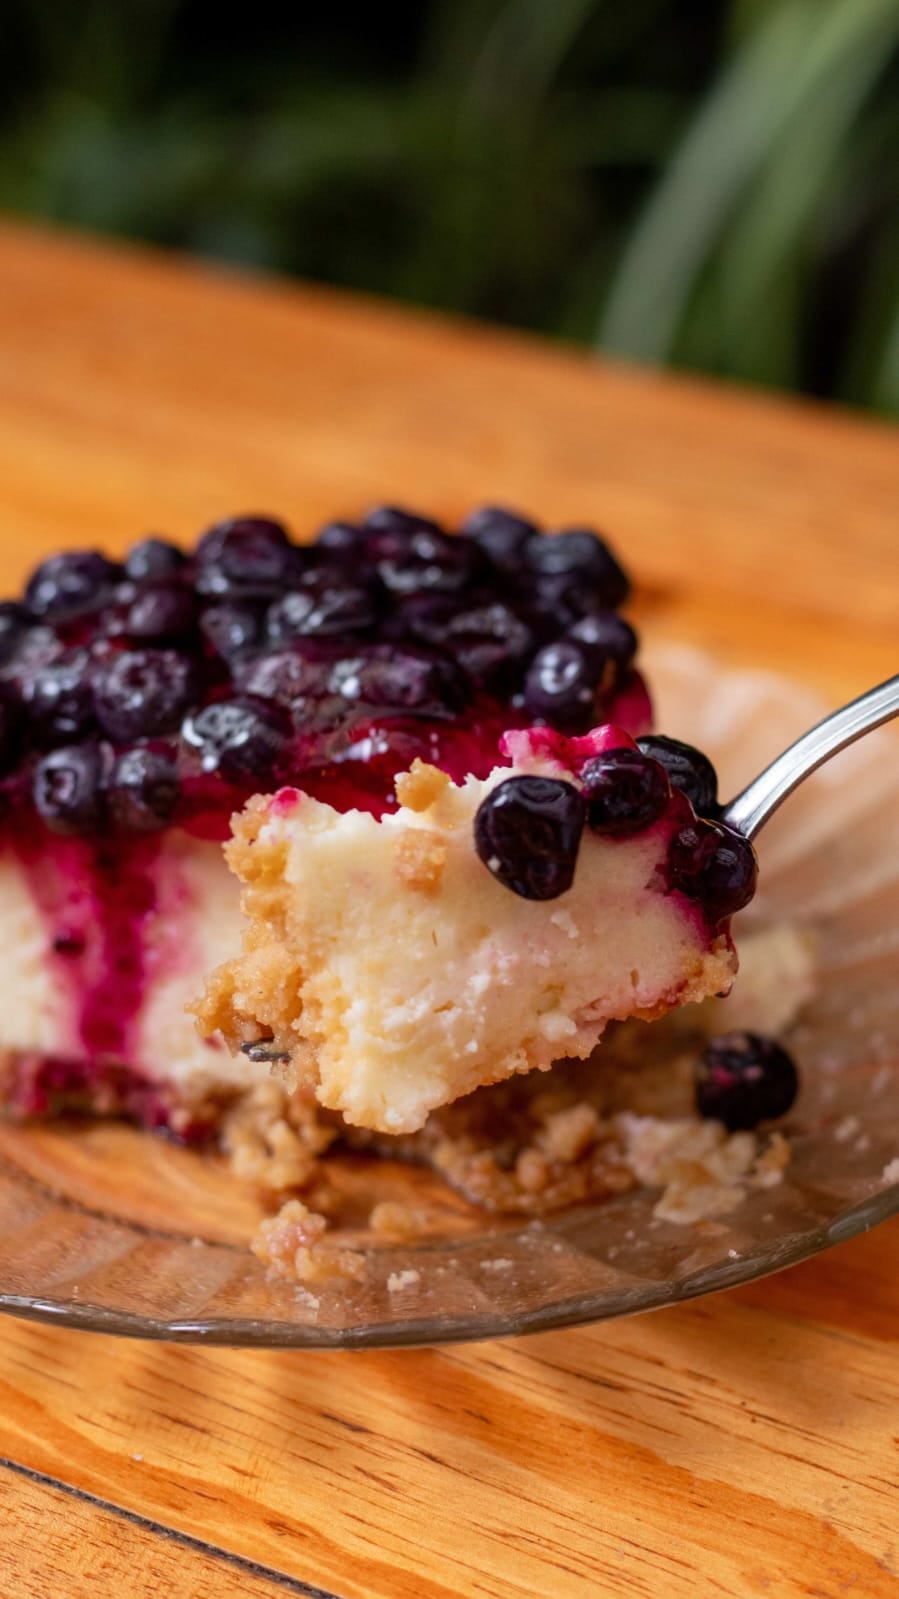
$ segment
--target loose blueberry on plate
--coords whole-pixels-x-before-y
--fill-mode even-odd
[[[481,803],[475,816],[475,840],[478,856],[500,883],[522,898],[547,901],[564,894],[573,884],[578,850],[585,820],[584,801],[574,784],[551,778],[525,776],[510,778],[498,784]]]
[[[792,1108],[798,1092],[799,1078],[795,1063],[786,1050],[773,1039],[751,1032],[737,1032],[720,1036],[710,1041],[696,1068],[695,1091],[697,1109],[702,1117],[720,1120],[730,1132],[753,1129],[761,1122],[782,1117]]]

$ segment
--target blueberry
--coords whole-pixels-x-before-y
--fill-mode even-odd
[[[262,641],[265,624],[265,608],[258,602],[225,600],[220,603],[208,606],[204,609],[201,620],[201,629],[205,638],[216,654],[229,662],[257,647]]]
[[[408,540],[422,532],[439,535],[443,532],[436,522],[420,515],[395,506],[383,505],[372,509],[365,518],[363,526],[366,535],[390,535],[395,541]],[[367,542],[377,548],[378,540],[369,538]]]
[[[529,540],[539,533],[535,524],[504,508],[495,506],[486,506],[478,509],[467,518],[462,527],[463,534],[477,541],[495,567],[501,572],[519,573],[524,564],[524,549]]]
[[[650,825],[661,817],[668,805],[670,792],[667,776],[663,767],[636,749],[624,747],[609,750],[585,763],[581,773],[588,822],[592,830],[600,834],[619,836],[632,834]]]
[[[287,594],[270,607],[266,625],[267,637],[272,644],[279,644],[294,638],[310,636],[329,637],[368,631],[377,621],[378,607],[374,591],[368,586],[345,581],[323,588],[317,593],[311,588],[303,588]]]
[[[548,900],[564,894],[572,885],[585,814],[584,799],[571,783],[543,777],[513,777],[498,784],[481,803],[475,816],[475,842],[478,856],[500,883],[521,897],[532,900]]]
[[[669,848],[668,867],[669,886],[700,904],[713,925],[736,913],[752,899],[757,886],[757,861],[752,846],[743,836],[719,823],[698,820],[684,825],[674,834]]]
[[[20,754],[20,742],[19,738],[21,719],[21,707],[7,685],[0,683],[0,771],[5,771],[15,764]]]
[[[511,687],[518,682],[522,668],[536,646],[532,630],[507,605],[497,602],[455,613],[445,631],[444,646],[471,680],[478,685]]]
[[[97,717],[104,731],[116,742],[127,742],[176,730],[196,693],[196,672],[193,662],[175,651],[146,649],[120,653],[96,669],[94,680],[94,699]]]
[[[332,674],[331,683],[344,697],[380,711],[440,718],[455,715],[463,708],[469,696],[465,679],[453,663],[415,651],[376,646],[367,656],[341,664]]]
[[[30,626],[16,638],[2,667],[2,679],[23,697],[30,678],[45,669],[49,663],[59,658],[64,653],[64,647],[54,630],[46,625]]]
[[[701,1116],[721,1121],[729,1132],[753,1129],[761,1122],[784,1116],[794,1104],[799,1088],[798,1070],[791,1056],[773,1039],[749,1032],[736,1032],[712,1038],[697,1065],[695,1076],[695,1095],[697,1110]]]
[[[71,649],[30,676],[23,684],[22,696],[34,742],[45,748],[76,742],[84,737],[95,725],[95,718],[90,656],[85,649]]]
[[[282,712],[270,702],[232,699],[214,702],[191,714],[184,721],[181,732],[184,744],[198,754],[204,772],[218,772],[229,781],[268,781],[282,768],[288,752],[288,727]]]
[[[718,809],[717,797],[718,783],[716,771],[710,760],[695,747],[675,739],[659,735],[648,735],[637,739],[639,748],[666,768],[670,783],[686,795],[698,816],[713,817]]]
[[[14,652],[28,629],[28,617],[23,607],[16,602],[0,602],[0,664],[5,663]]]
[[[205,595],[274,595],[288,585],[295,565],[294,550],[286,531],[280,523],[265,517],[242,517],[221,522],[207,532],[197,546],[196,590]]]
[[[329,559],[356,558],[361,556],[365,547],[366,533],[356,525],[336,520],[324,526],[316,535],[314,542],[315,549],[326,553]]]
[[[196,622],[197,604],[191,589],[176,583],[155,582],[141,590],[130,604],[123,625],[123,631],[137,641],[176,641],[189,636]]]
[[[36,810],[51,830],[62,833],[89,833],[97,830],[104,821],[103,787],[103,752],[94,741],[58,749],[44,756],[36,766],[33,779],[33,796]]]
[[[234,681],[241,691],[253,697],[273,700],[282,705],[289,706],[313,694],[325,693],[331,663],[311,659],[299,650],[284,649],[271,652],[247,661],[236,661],[234,668]]]
[[[529,540],[525,548],[527,564],[538,580],[547,580],[549,593],[554,580],[572,580],[584,590],[599,599],[606,608],[614,609],[626,599],[630,588],[628,578],[606,543],[591,530],[569,529],[550,536],[537,535]]]
[[[567,636],[594,649],[606,659],[621,667],[628,667],[636,655],[638,644],[637,636],[633,628],[614,611],[602,610],[592,614],[587,614],[569,628]]]
[[[369,539],[368,548],[379,578],[390,593],[401,596],[422,593],[455,595],[468,588],[485,569],[484,554],[473,540],[444,533],[432,524],[422,523],[414,528],[379,529]]]
[[[152,832],[166,827],[173,816],[179,795],[179,785],[175,752],[169,745],[139,745],[124,751],[113,762],[107,784],[108,803],[114,822],[122,829],[132,832]]]
[[[538,650],[525,678],[524,701],[527,712],[533,719],[547,722],[562,731],[574,734],[587,731],[593,723],[597,690],[603,673],[603,663],[589,646],[570,640],[561,640]]]
[[[134,582],[141,583],[147,581],[153,582],[178,577],[186,563],[186,557],[182,551],[171,543],[155,537],[150,537],[133,546],[125,561],[125,575]]]
[[[50,558],[36,568],[25,589],[25,604],[33,615],[57,623],[101,609],[109,599],[114,583],[120,575],[120,569],[97,551],[66,552]]]

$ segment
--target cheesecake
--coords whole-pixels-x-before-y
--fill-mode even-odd
[[[669,767],[614,724],[571,738],[542,727],[506,733],[500,741],[501,762],[485,777],[455,782],[446,771],[419,760],[394,780],[398,806],[378,816],[355,809],[342,811],[292,785],[251,803],[236,823],[226,860],[242,882],[247,927],[242,956],[217,970],[197,1008],[202,1033],[222,1036],[232,1050],[281,1063],[295,1085],[353,1125],[388,1134],[414,1134],[438,1108],[516,1074],[549,1069],[556,1059],[588,1057],[609,1022],[656,1018],[679,1006],[728,992],[737,967],[729,920],[754,894],[756,871],[751,845],[717,821],[699,816],[686,792],[671,781]]]
[[[47,558],[0,613],[0,892],[7,932],[0,949],[0,1098],[9,1112],[29,1117],[71,1109],[118,1115],[192,1139],[216,1129],[225,1105],[269,1077],[273,1029],[239,990],[244,928],[239,886],[222,856],[234,813],[240,816],[230,862],[241,873],[241,849],[261,863],[270,845],[294,874],[282,900],[297,987],[285,1001],[278,1040],[294,1067],[347,1115],[373,1126],[410,1126],[448,1095],[579,1049],[625,1001],[589,990],[590,941],[609,939],[592,903],[626,917],[634,939],[631,1013],[727,986],[734,966],[725,917],[714,918],[669,874],[675,833],[686,860],[696,814],[683,789],[704,780],[696,751],[684,780],[673,741],[656,740],[654,766],[667,772],[664,807],[647,830],[615,838],[584,821],[571,887],[550,899],[522,896],[475,846],[476,821],[509,781],[566,782],[577,813],[597,810],[582,772],[564,768],[578,742],[610,726],[621,750],[652,742],[650,700],[635,661],[638,640],[621,612],[629,581],[605,540],[581,527],[545,534],[530,519],[494,506],[476,511],[456,533],[398,507],[380,507],[356,522],[333,522],[302,544],[272,518],[247,515],[215,524],[187,551],[157,536],[140,541],[120,563],[96,551],[72,551]],[[480,980],[484,1028],[466,1035],[468,1008],[427,1035],[420,1082],[404,1083],[417,1046],[408,1013],[392,1015],[383,991],[347,1057],[333,1060],[323,1031],[344,1014],[346,994],[323,1006],[314,1035],[296,1027],[298,1006],[343,963],[347,974],[386,927],[398,941],[392,991],[400,995],[415,937],[435,934],[457,951],[467,1007]],[[320,948],[310,965],[294,882],[323,910]],[[513,988],[496,983],[505,938],[514,948],[525,1007],[517,1042]],[[198,1030],[188,1008],[215,971],[234,975],[228,1003],[220,980],[210,985],[208,1024]],[[395,1020],[394,1049],[407,1065],[386,1072],[370,1041]],[[359,861],[372,873],[372,897],[343,921]],[[272,925],[258,929],[259,899],[250,907],[251,937],[271,943]],[[549,970],[559,963],[561,990],[553,1006]],[[492,961],[477,978],[478,948]]]

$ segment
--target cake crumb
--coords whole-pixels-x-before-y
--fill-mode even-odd
[[[844,1117],[834,1130],[833,1136],[835,1141],[839,1143],[849,1142],[859,1133],[861,1125],[857,1116],[851,1114]]]
[[[510,1258],[504,1257],[481,1261],[482,1270],[500,1273],[513,1269],[514,1261]]]
[[[412,761],[409,771],[398,774],[395,781],[395,791],[399,804],[412,811],[420,813],[430,808],[446,790],[450,782],[449,774],[416,758]]]
[[[395,1293],[416,1285],[420,1282],[420,1271],[410,1268],[396,1272],[390,1273],[387,1279],[387,1288],[389,1293]]]
[[[262,1222],[251,1244],[252,1251],[276,1276],[305,1283],[321,1283],[337,1278],[360,1280],[366,1275],[365,1256],[359,1251],[321,1242],[328,1223],[324,1216],[311,1210],[299,1200],[293,1198],[283,1206],[277,1215]]]
[[[884,1166],[881,1176],[882,1181],[887,1184],[899,1183],[899,1157],[896,1157]]]
[[[382,1201],[375,1205],[369,1215],[369,1228],[380,1237],[397,1241],[405,1241],[420,1237],[425,1229],[425,1218],[422,1211],[396,1201]]]

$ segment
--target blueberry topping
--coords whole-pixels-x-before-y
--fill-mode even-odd
[[[576,580],[594,595],[602,597],[604,605],[611,609],[620,605],[629,594],[629,582],[623,570],[607,545],[598,535],[589,530],[570,529],[548,537],[539,535],[529,540],[525,549],[527,565],[540,579],[568,578]]]
[[[186,555],[170,542],[151,536],[132,547],[125,562],[125,574],[135,583],[154,582],[177,577],[186,564]]]
[[[729,1132],[753,1129],[761,1122],[781,1117],[793,1107],[799,1088],[798,1070],[791,1056],[773,1039],[751,1032],[735,1032],[711,1039],[695,1069],[695,1095],[697,1110],[701,1116],[721,1121]]]
[[[463,525],[461,532],[476,541],[488,556],[495,567],[501,572],[518,573],[524,564],[524,548],[531,538],[539,534],[535,524],[502,507],[485,506],[472,513]]]
[[[201,617],[201,630],[206,640],[217,655],[230,662],[254,649],[262,642],[265,626],[265,614],[263,606],[259,602],[227,600],[206,607]]]
[[[288,729],[281,711],[270,702],[232,699],[214,702],[188,716],[182,726],[182,738],[186,746],[198,754],[204,772],[219,772],[225,779],[235,782],[268,781],[284,762],[288,751],[287,739]]]
[[[364,657],[344,662],[332,673],[331,683],[344,697],[380,711],[440,718],[454,715],[463,708],[469,697],[465,679],[451,661],[439,659],[418,651],[376,646]]]
[[[118,654],[96,669],[94,680],[94,699],[97,717],[104,731],[116,742],[127,742],[176,730],[196,691],[196,673],[192,661],[174,651],[146,649]]]
[[[250,696],[273,700],[285,706],[290,706],[311,694],[324,693],[331,666],[331,661],[322,662],[309,657],[299,649],[283,649],[245,661],[236,662],[234,668],[234,682],[243,692]]]
[[[324,526],[315,537],[314,546],[317,551],[325,551],[329,559],[339,560],[345,558],[353,560],[362,555],[366,541],[366,534],[361,528],[347,522],[335,521]]]
[[[113,763],[107,785],[108,804],[114,821],[122,829],[133,832],[152,832],[166,827],[173,816],[179,795],[179,786],[175,750],[167,745],[138,745],[121,753]]]
[[[266,629],[269,641],[276,645],[297,637],[329,637],[368,631],[377,621],[377,601],[373,590],[367,586],[346,581],[322,588],[318,593],[314,588],[303,588],[287,594],[273,604],[268,614]]]
[[[594,832],[606,835],[623,836],[635,833],[657,821],[666,810],[671,795],[665,769],[635,748],[622,747],[609,750],[585,763],[581,773],[588,823]]]
[[[196,625],[197,603],[191,590],[183,585],[171,582],[155,582],[141,590],[129,606],[122,629],[134,640],[152,642],[173,642],[186,638]]]
[[[603,610],[585,616],[570,627],[567,636],[580,643],[588,645],[606,660],[614,662],[617,667],[628,667],[636,656],[638,641],[634,629],[614,611]]]
[[[100,747],[93,741],[74,746],[56,749],[42,758],[36,766],[33,781],[33,796],[36,809],[49,828],[59,833],[83,833],[95,831],[103,822],[103,757]]]
[[[0,683],[0,770],[5,771],[17,760],[20,749],[19,737],[21,720],[21,707],[7,685]]]
[[[701,905],[712,925],[736,913],[752,900],[757,884],[757,860],[751,844],[740,834],[720,824],[699,819],[681,827],[672,838],[668,858],[669,885]]]
[[[219,523],[202,538],[197,549],[197,588],[200,593],[211,596],[221,595],[276,594],[288,584],[295,566],[295,552],[284,527],[274,520],[261,517],[242,517]]]
[[[593,725],[597,690],[603,673],[604,663],[589,646],[567,638],[550,644],[537,652],[526,676],[524,688],[524,703],[529,714],[535,719],[572,734],[585,732]]]
[[[698,816],[713,817],[717,811],[717,776],[714,766],[702,752],[690,745],[675,739],[659,735],[648,735],[637,739],[639,748],[665,768],[671,784],[686,795]]]
[[[395,541],[408,540],[420,533],[443,534],[439,524],[425,517],[395,506],[384,505],[372,509],[365,518],[363,526],[367,535],[390,535]],[[378,548],[378,540],[367,539],[370,547]]]
[[[23,686],[23,701],[28,713],[34,742],[46,748],[56,745],[73,743],[84,737],[95,725],[95,718],[90,656],[86,650],[73,648],[27,678]]]
[[[494,603],[456,613],[445,629],[443,642],[445,647],[472,681],[477,685],[511,687],[520,681],[521,670],[535,648],[535,640],[531,629],[507,605]]]
[[[26,632],[28,627],[28,617],[22,606],[14,602],[0,602],[0,664],[5,663],[15,651]]]
[[[585,814],[583,797],[572,784],[556,779],[526,776],[508,778],[492,790],[481,803],[475,816],[475,842],[478,856],[500,883],[521,897],[533,900],[548,900],[564,894],[572,885]]]
[[[375,558],[377,573],[385,587],[391,594],[402,595],[427,593],[438,594],[456,594],[466,589],[480,572],[484,558],[477,545],[471,540],[446,534],[426,526],[407,533],[379,532],[371,547]]]
[[[98,610],[108,601],[114,584],[121,569],[97,551],[69,552],[51,557],[37,568],[26,586],[25,601],[28,610],[35,616],[55,622],[61,622]]]

